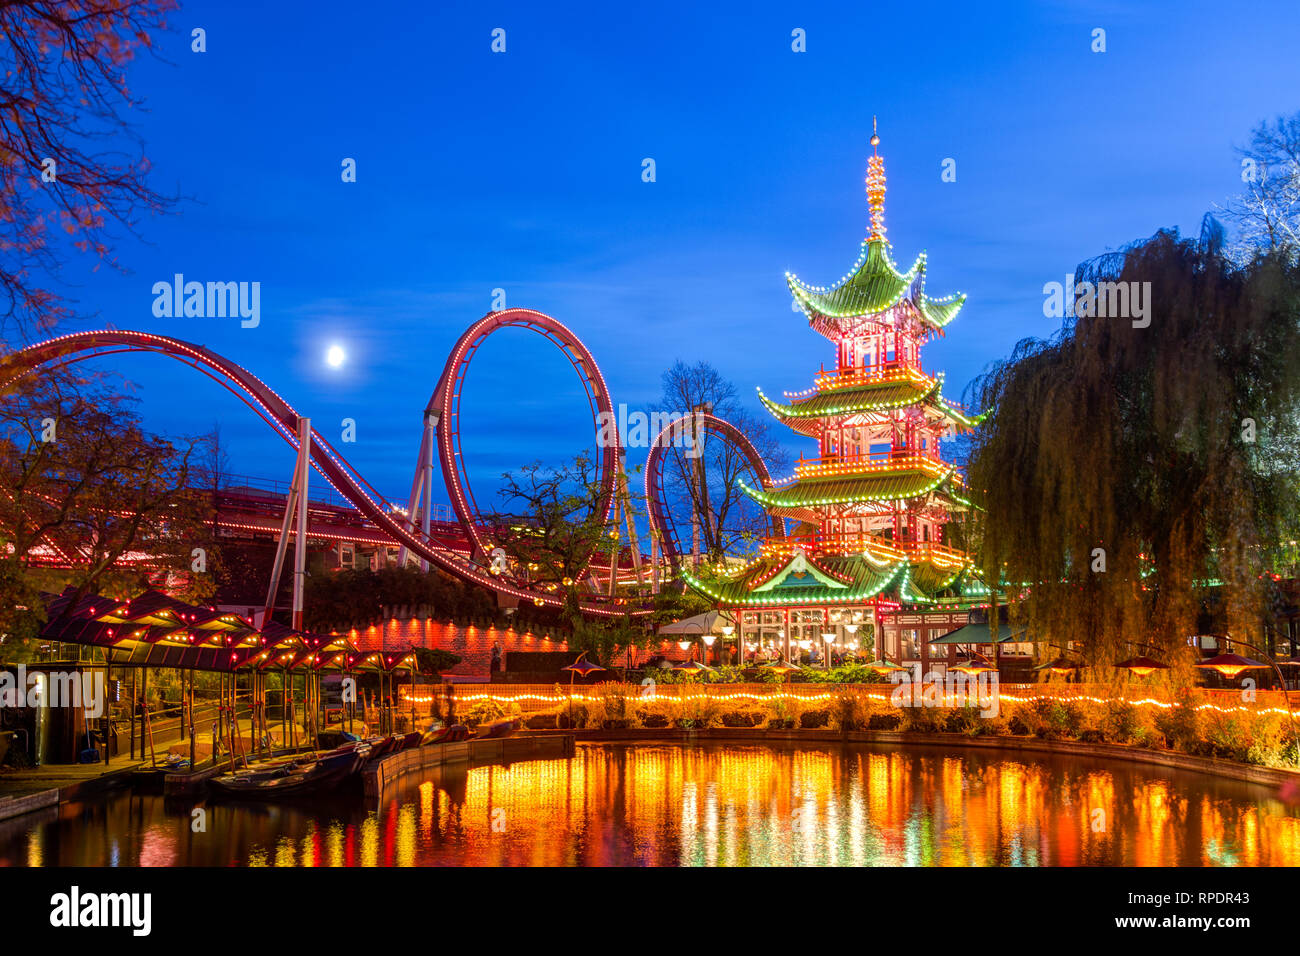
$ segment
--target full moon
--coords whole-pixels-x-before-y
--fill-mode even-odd
[[[333,344],[328,349],[325,358],[328,365],[333,368],[340,368],[347,356],[344,350],[339,344]]]

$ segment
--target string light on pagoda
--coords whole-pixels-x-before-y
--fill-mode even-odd
[[[876,118],[873,116],[873,133],[870,140],[874,154],[868,159],[868,171],[866,179],[866,190],[870,213],[871,231],[868,238],[869,242],[885,240],[886,229],[884,223],[884,201],[886,189],[886,181],[883,158],[879,156],[877,149],[880,142],[877,130]]]

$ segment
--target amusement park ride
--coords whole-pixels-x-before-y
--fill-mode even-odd
[[[561,606],[565,596],[533,584],[498,556],[468,480],[460,435],[461,403],[465,377],[475,353],[491,333],[510,327],[532,330],[550,341],[569,359],[586,389],[595,436],[601,416],[615,414],[608,388],[591,353],[573,332],[556,320],[535,310],[516,308],[489,313],[466,330],[452,350],[423,415],[421,438],[409,499],[403,508],[382,497],[311,423],[250,370],[202,346],[147,332],[115,330],[89,331],[61,336],[17,351],[0,361],[0,392],[27,376],[83,361],[121,353],[152,353],[167,356],[200,372],[235,394],[298,453],[280,523],[276,556],[264,614],[270,612],[291,539],[308,540],[308,472],[313,469],[358,512],[374,537],[399,547],[399,564],[417,560],[422,568],[434,567],[495,592],[507,607],[524,599],[538,606]],[[660,586],[660,541],[667,561],[675,566],[680,556],[672,526],[665,529],[662,460],[653,448],[646,477],[647,490],[656,497],[648,515],[653,546],[648,569],[642,566],[625,468],[625,453],[616,440],[598,448],[600,496],[596,507],[617,543],[603,582],[589,572],[580,606],[583,612],[606,617],[648,613],[636,601],[617,594],[622,517],[638,584],[648,570],[653,592]],[[707,415],[701,427],[741,447],[761,482],[768,482],[766,468],[746,438],[726,422]],[[436,520],[433,495],[436,460],[458,527]],[[295,548],[293,624],[301,628],[305,549]]]
[[[648,589],[637,537],[623,447],[600,423],[614,419],[615,407],[593,355],[570,329],[539,311],[515,308],[491,312],[465,330],[451,350],[422,417],[420,444],[406,507],[388,501],[301,415],[252,372],[204,347],[146,332],[106,330],[63,335],[0,359],[0,391],[39,371],[118,353],[154,352],[190,366],[230,390],[298,452],[294,473],[279,525],[277,551],[264,614],[270,614],[290,539],[309,540],[307,481],[313,467],[364,519],[371,537],[397,546],[400,566],[412,560],[496,592],[501,605],[563,606],[567,596],[552,583],[538,583],[498,545],[471,489],[461,442],[462,394],[472,359],[489,336],[505,328],[529,329],[565,354],[584,385],[596,437],[599,490],[593,511],[613,543],[603,583],[589,553],[581,573],[564,582],[578,588],[582,612],[607,618],[648,613],[644,600],[659,590],[661,569],[740,616],[742,649],[777,637],[789,655],[792,640],[850,640],[862,623],[886,639],[880,650],[896,660],[911,658],[926,636],[910,624],[933,624],[940,634],[969,606],[990,595],[950,533],[949,516],[970,507],[959,470],[942,458],[940,440],[981,421],[942,396],[943,376],[922,371],[921,348],[959,313],[965,297],[932,298],[925,293],[925,255],[904,273],[894,264],[884,233],[884,164],[874,153],[866,181],[871,228],[857,265],[833,288],[810,287],[787,275],[790,290],[813,329],[835,344],[836,365],[818,375],[814,387],[777,403],[758,393],[766,409],[795,432],[818,440],[819,457],[798,463],[793,479],[774,483],[758,451],[738,428],[702,407],[692,410],[693,448],[720,441],[752,482],[726,478],[762,508],[753,526],[767,533],[740,562],[734,554],[700,564],[700,521],[711,521],[704,463],[677,464],[675,475],[689,486],[692,547],[686,548],[665,465],[680,421],[670,424],[650,444],[644,488],[651,543]],[[293,624],[301,628],[305,548],[295,548]],[[455,516],[455,525],[434,519],[435,462]],[[636,586],[619,591],[623,519]],[[786,536],[786,520],[796,521],[795,535]]]

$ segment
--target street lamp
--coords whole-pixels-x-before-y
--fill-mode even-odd
[[[743,641],[737,638],[737,665],[743,667],[744,661],[744,650]],[[724,637],[724,647],[726,642],[730,639],[736,628],[731,625],[724,625],[720,628]]]
[[[867,664],[866,667],[876,673],[882,675],[901,672],[908,669],[883,659],[877,659]]]
[[[1112,665],[1118,668],[1125,669],[1139,677],[1148,676],[1158,669],[1168,669],[1168,665],[1154,659],[1144,656],[1138,656]]]
[[[831,668],[831,659],[832,645],[836,636],[834,632],[823,632],[822,637],[826,645],[825,650],[825,669],[829,671]]]
[[[1227,636],[1228,643],[1236,642],[1268,657],[1268,664],[1231,653],[1221,653],[1210,659],[1198,662],[1192,666],[1214,671],[1231,680],[1245,670],[1272,667],[1277,676],[1287,709],[1294,743],[1300,753],[1300,737],[1285,680],[1272,654],[1246,641]],[[1145,676],[1155,669],[1167,669],[1167,665],[1147,657],[1136,657],[1119,663],[1113,666],[1127,669],[1140,676]],[[1130,642],[1137,646],[1160,650],[1154,645],[1142,642]]]
[[[975,675],[982,673],[994,672],[997,670],[986,657],[976,652],[972,651],[967,662],[956,665],[950,669],[961,673]]]
[[[1267,657],[1267,664],[1230,653],[1222,653],[1206,661],[1199,662],[1194,666],[1212,669],[1230,679],[1234,678],[1244,670],[1262,668],[1271,666],[1279,679],[1279,683],[1287,708],[1294,741],[1300,753],[1300,733],[1297,729],[1286,683],[1281,671],[1271,653],[1248,642],[1227,636],[1229,643],[1239,643],[1254,651]]]
[[[1066,655],[1062,655],[1051,661],[1036,667],[1035,670],[1047,670],[1054,674],[1069,674],[1077,671],[1081,669],[1082,665],[1070,659]]]

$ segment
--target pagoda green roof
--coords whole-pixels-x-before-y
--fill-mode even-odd
[[[881,412],[922,403],[926,404],[957,425],[971,429],[984,420],[985,414],[970,417],[942,396],[943,373],[933,378],[866,381],[859,385],[817,391],[809,397],[786,403],[774,402],[757,389],[759,400],[770,413],[783,423],[805,434],[816,432],[815,426],[822,417]]]
[[[935,379],[918,381],[910,379],[869,383],[859,386],[820,391],[807,398],[788,404],[777,403],[769,399],[759,390],[760,401],[772,412],[784,418],[808,418],[900,408],[915,404],[939,393],[942,382],[941,376]]]
[[[923,252],[907,272],[900,272],[890,254],[890,244],[884,239],[864,242],[859,260],[838,284],[829,288],[809,286],[790,273],[786,277],[791,293],[810,318],[818,315],[833,319],[876,315],[905,302],[910,302],[922,320],[935,329],[943,329],[958,314],[965,301],[964,293],[937,299],[927,296],[924,292],[926,257]]]
[[[821,559],[821,567],[847,583],[833,586],[824,583],[811,573],[807,573],[808,585],[791,584],[789,578],[781,587],[763,591],[754,591],[756,584],[770,575],[775,565],[765,564],[744,577],[733,580],[705,581],[697,578],[684,568],[680,575],[689,586],[729,606],[751,605],[768,606],[783,604],[847,604],[864,602],[880,594],[905,575],[906,563],[879,568],[860,558]]]
[[[849,476],[820,477],[799,479],[789,485],[764,491],[750,488],[742,481],[736,481],[741,490],[767,509],[781,516],[804,517],[813,508],[860,503],[901,501],[924,496],[939,489],[954,478],[955,469],[951,468],[938,475],[930,471],[916,468]]]
[[[900,561],[880,567],[855,554],[842,556],[822,556],[810,564],[804,575],[789,574],[790,562],[784,558],[764,559],[735,579],[703,580],[684,568],[680,575],[688,585],[726,606],[837,605],[860,603],[882,595],[892,596],[906,604],[930,604],[962,600],[971,573],[968,568],[944,568],[925,562]],[[765,587],[774,577],[781,579],[778,587]],[[967,601],[977,595],[965,595]]]

